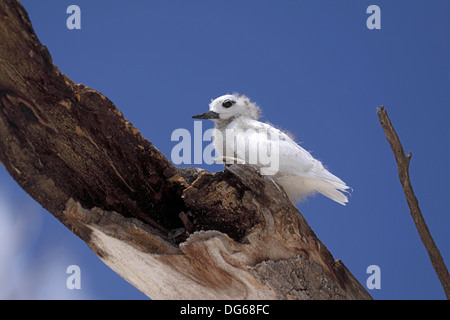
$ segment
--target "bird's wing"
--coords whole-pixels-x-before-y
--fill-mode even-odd
[[[341,179],[328,171],[319,160],[315,159],[310,153],[292,141],[285,146],[285,150],[284,156],[280,157],[281,161],[281,166],[282,172],[289,173],[301,176],[305,178],[309,178],[321,180],[331,184],[335,188],[343,191],[349,188]],[[280,148],[282,148],[281,144]]]
[[[315,159],[311,155],[311,154],[297,144],[286,134],[282,131],[274,127],[269,124],[250,119],[247,119],[243,122],[234,124],[228,128],[233,129],[237,133],[235,139],[236,143],[235,148],[237,152],[237,158],[245,159],[247,163],[256,164],[263,166],[267,166],[269,161],[276,161],[279,168],[283,173],[304,174],[313,168]],[[254,157],[258,155],[257,163],[254,162]]]

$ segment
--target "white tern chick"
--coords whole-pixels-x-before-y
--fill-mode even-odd
[[[251,162],[251,155],[261,153],[263,149],[268,154],[272,153],[277,155],[277,169],[271,176],[275,182],[281,185],[290,198],[295,202],[303,200],[308,196],[318,192],[343,205],[348,202],[348,197],[342,192],[346,192],[349,188],[343,181],[328,171],[319,160],[313,158],[311,154],[296,143],[285,133],[269,124],[258,121],[260,114],[259,107],[243,94],[227,94],[217,98],[210,103],[208,112],[194,116],[195,119],[208,119],[215,122],[215,129],[213,133],[213,144],[220,159],[233,159],[245,163],[253,164],[261,168],[266,167],[267,163],[263,164],[259,161]],[[226,133],[239,131],[241,133],[226,140],[227,134]]]

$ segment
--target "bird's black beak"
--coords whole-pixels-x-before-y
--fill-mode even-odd
[[[219,114],[213,111],[210,111],[197,115],[192,116],[192,118],[197,119],[219,119]]]

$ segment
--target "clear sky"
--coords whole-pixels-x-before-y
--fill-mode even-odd
[[[429,228],[446,262],[450,264],[450,210],[448,204],[449,159],[450,115],[450,2],[442,0],[354,1],[286,1],[170,1],[108,1],[92,0],[78,1],[22,0],[40,40],[48,48],[60,70],[74,81],[92,87],[110,98],[131,122],[168,158],[176,142],[171,142],[171,134],[176,128],[194,129],[193,115],[206,111],[211,98],[235,91],[246,94],[262,107],[263,119],[289,131],[333,172],[354,189],[346,208],[319,195],[297,206],[317,235],[337,259],[341,259],[362,284],[366,285],[368,265],[379,265],[381,272],[381,288],[368,291],[376,299],[445,299],[444,294],[413,223],[398,179],[395,160],[378,122],[376,108],[384,104],[405,148],[412,151],[411,179]],[[18,187],[2,166],[0,172],[0,298],[113,299],[146,299],[144,295],[123,280],[97,258],[88,247]],[[74,264],[81,267],[82,290],[68,290],[66,268]],[[76,3],[81,9],[81,30],[70,30],[66,27],[67,7]],[[368,5],[377,4],[381,10],[381,30],[369,30],[366,25]],[[210,171],[223,170],[220,165],[198,165]],[[211,128],[212,123],[203,122],[203,129]]]

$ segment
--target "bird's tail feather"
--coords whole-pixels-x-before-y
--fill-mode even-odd
[[[343,193],[348,191],[349,187],[343,182],[332,181],[321,179],[315,179],[309,183],[314,187],[314,191],[318,192],[327,197],[345,206],[348,201],[348,197]]]
[[[326,169],[322,168],[319,173],[316,177],[317,181],[315,182],[317,186],[316,189],[318,192],[331,199],[345,206],[348,201],[348,197],[343,193],[348,193],[349,187],[339,178],[328,171]]]
[[[327,183],[327,184],[316,190],[325,196],[345,206],[348,201],[348,197],[342,192],[347,192],[348,187],[346,185],[346,189],[340,188],[333,185],[334,184]]]
[[[296,176],[287,176],[279,179],[279,181],[291,199],[295,202],[302,202],[305,198],[318,192],[342,205],[346,205],[348,198],[345,194],[350,188],[340,179],[330,173],[330,175],[334,177],[333,179],[327,179],[323,177],[319,178],[315,177],[308,178]]]

